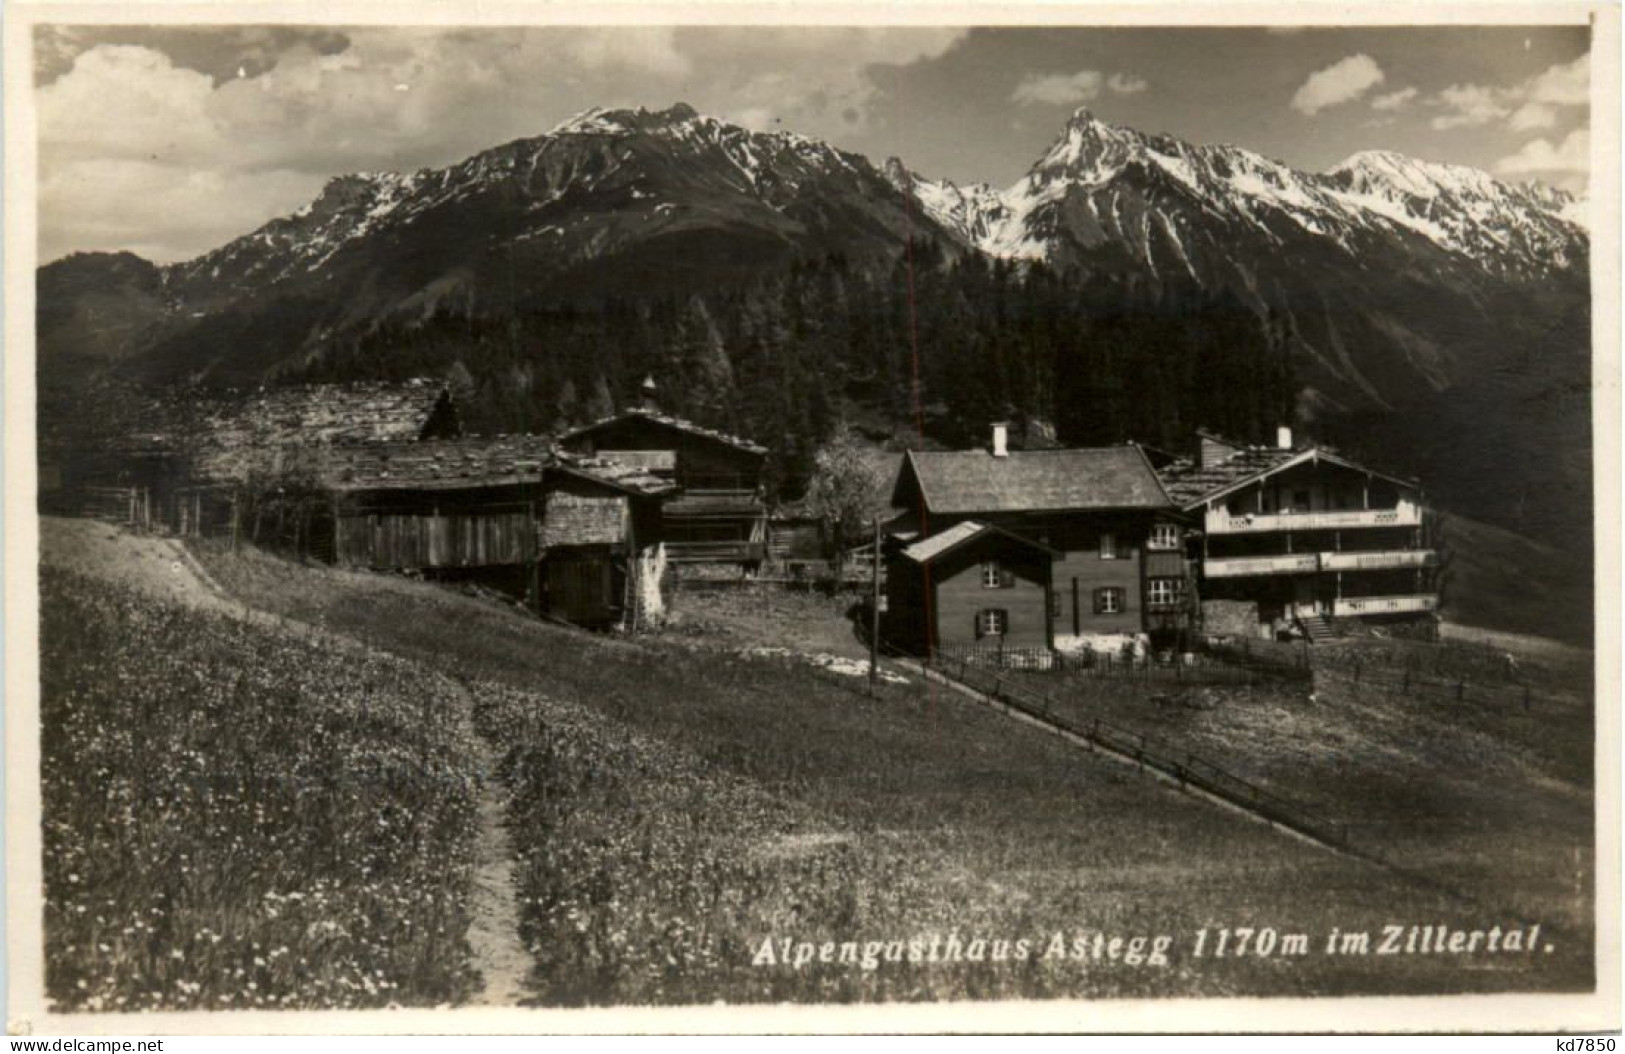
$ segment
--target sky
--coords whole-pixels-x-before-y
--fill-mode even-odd
[[[1021,177],[1080,106],[1107,121],[1202,143],[1234,143],[1306,170],[1323,170],[1360,149],[1389,149],[1434,161],[1475,166],[1512,182],[1537,179],[1583,194],[1589,155],[1589,30],[1585,27],[1140,28],[541,27],[519,28],[46,26],[35,27],[35,78],[40,134],[40,260],[86,250],[129,250],[160,263],[192,258],[304,205],[336,174],[446,166],[493,145],[541,134],[589,106],[665,108],[676,101],[759,130],[795,130],[881,161],[895,155],[924,176],[1007,186]]]

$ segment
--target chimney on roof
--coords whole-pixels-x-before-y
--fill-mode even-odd
[[[1277,427],[1277,433],[1276,444],[1278,449],[1289,451],[1293,448],[1293,436],[1291,428],[1283,425]]]
[[[647,374],[639,388],[639,405],[643,409],[652,411],[658,409],[657,402],[657,386],[651,374]]]
[[[1000,421],[992,423],[992,456],[999,458],[1008,457],[1008,423]]]
[[[1216,435],[1200,430],[1197,434],[1197,444],[1196,459],[1198,467],[1204,469],[1210,468],[1229,460],[1241,452],[1241,447]]]

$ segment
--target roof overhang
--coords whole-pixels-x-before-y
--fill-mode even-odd
[[[1366,467],[1334,453],[1311,447],[1282,462],[1236,480],[1188,502],[1182,507],[1186,511],[1192,511],[1274,475],[1305,464],[1327,462],[1373,478],[1379,478],[1399,486],[1414,488],[1420,485],[1418,480],[1405,478]]]

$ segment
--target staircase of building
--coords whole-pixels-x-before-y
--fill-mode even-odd
[[[1329,642],[1339,635],[1324,615],[1315,614],[1300,616],[1298,621],[1311,642],[1317,644]]]

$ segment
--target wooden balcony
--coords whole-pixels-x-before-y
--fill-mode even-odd
[[[1339,617],[1349,617],[1429,612],[1437,609],[1438,596],[1429,594],[1357,597],[1337,599],[1334,603],[1332,615]]]
[[[1312,573],[1319,569],[1319,553],[1287,554],[1260,557],[1210,558],[1203,565],[1204,577],[1215,578]]]
[[[1328,571],[1350,571],[1390,569],[1420,568],[1434,566],[1437,562],[1437,553],[1431,549],[1355,552],[1328,552],[1319,554],[1322,568]]]
[[[1243,534],[1272,532],[1417,526],[1421,525],[1421,508],[1413,503],[1401,501],[1395,508],[1270,514],[1233,514],[1223,509],[1210,509],[1205,516],[1204,529],[1211,535]]]
[[[737,563],[744,564],[759,563],[764,559],[766,547],[762,542],[737,541],[665,541],[665,547],[668,560],[674,563]]]

